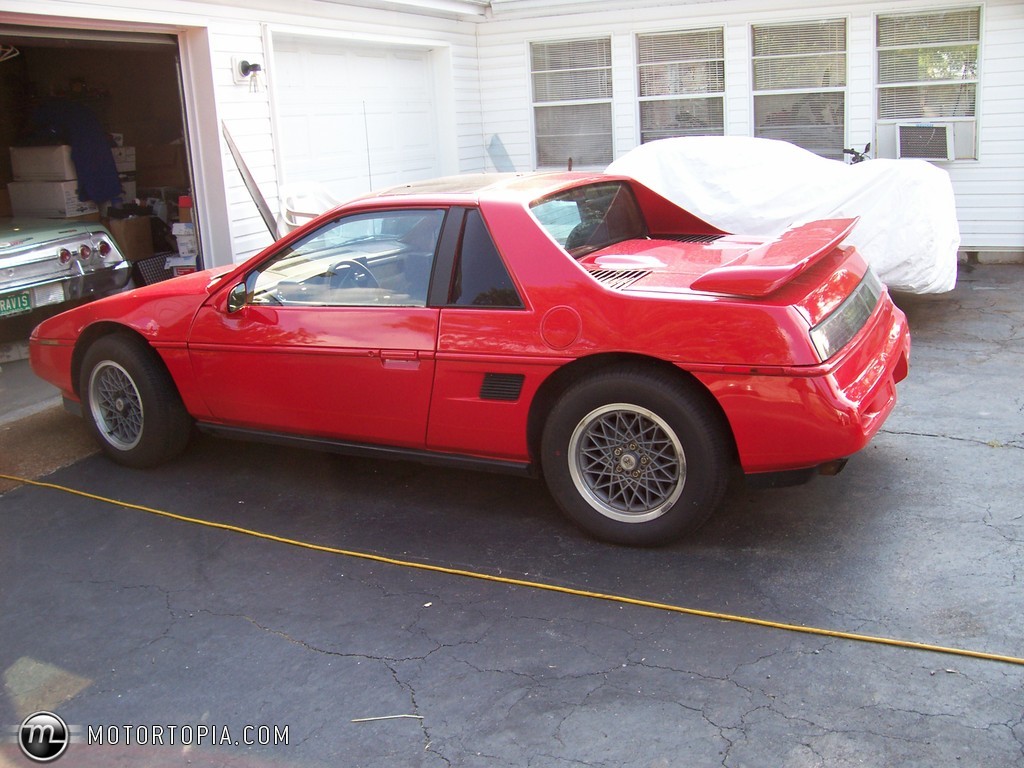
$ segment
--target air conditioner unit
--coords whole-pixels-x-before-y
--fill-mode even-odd
[[[950,123],[918,123],[916,124],[901,124],[897,126],[896,156],[900,158],[911,158],[927,160],[948,161],[955,159],[954,126]]]

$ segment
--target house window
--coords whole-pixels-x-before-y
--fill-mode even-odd
[[[816,22],[752,26],[755,136],[785,140],[828,158],[842,159],[845,121],[845,96],[847,65],[846,20],[828,20]]]
[[[566,167],[570,162],[577,166],[604,166],[611,162],[613,156],[611,40],[605,38],[535,43],[531,43],[531,62],[537,167]]]
[[[980,39],[981,8],[900,15],[882,15],[877,18],[878,96],[879,134],[891,134],[897,156],[942,160],[975,158],[976,154],[975,125]]]
[[[641,35],[637,37],[641,143],[669,137],[705,135],[724,135],[724,97],[725,85],[724,36],[722,28],[705,30]]]

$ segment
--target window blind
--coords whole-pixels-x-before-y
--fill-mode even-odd
[[[533,92],[535,142],[538,167],[565,167],[571,159],[574,165],[604,166],[612,161],[612,93],[611,42],[608,38],[531,43],[530,52]]]
[[[826,157],[841,160],[845,130],[845,89],[847,82],[847,32],[845,19],[752,26],[752,71],[754,94],[755,136],[785,140]]]
[[[879,87],[878,116],[880,120],[899,120],[962,117],[974,118],[975,114],[980,38],[981,8],[955,10],[907,15],[878,16],[876,25]]]
[[[611,47],[609,39],[534,43],[531,47],[532,72],[535,102],[611,98]]]
[[[637,35],[637,64],[640,106],[641,143],[663,138],[697,135],[724,135],[724,93],[725,87],[724,34],[721,28]]]
[[[754,90],[758,91],[821,87],[826,88],[846,87],[846,23],[844,19],[800,24],[756,26],[752,30]]]

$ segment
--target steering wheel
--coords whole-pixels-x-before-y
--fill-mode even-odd
[[[330,285],[332,289],[361,288],[378,288],[379,284],[369,268],[361,262],[353,260],[346,260],[333,265],[330,270]]]

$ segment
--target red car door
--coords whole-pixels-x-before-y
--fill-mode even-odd
[[[241,281],[199,310],[190,333],[189,349],[196,380],[214,421],[245,428],[416,448],[424,446],[434,370],[439,310],[426,306],[427,289],[444,211],[439,209],[407,209],[358,214],[334,220],[263,261]]]

